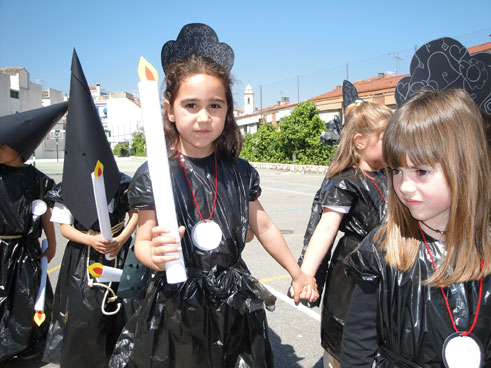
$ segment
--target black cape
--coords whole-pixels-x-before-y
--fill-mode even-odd
[[[178,224],[187,226],[181,242],[188,278],[186,282],[178,284],[167,284],[164,272],[158,272],[141,308],[125,326],[110,362],[110,367],[270,367],[274,364],[264,306],[274,304],[274,297],[244,268],[240,257],[245,244],[249,213],[249,202],[257,199],[261,192],[258,172],[242,159],[230,162],[218,158],[218,197],[212,219],[221,227],[223,234],[220,244],[214,251],[203,251],[193,246],[191,235],[193,227],[200,219],[183,170],[176,160],[169,160]],[[203,158],[185,158],[185,165],[201,212],[206,219],[211,212],[215,188],[215,161],[213,155]],[[155,209],[148,167],[146,163],[136,173],[130,188],[130,204],[133,209]]]
[[[385,253],[373,239],[376,230],[364,240],[359,249],[346,259],[346,271],[357,280],[357,293],[359,283],[365,284],[362,290],[369,290],[373,297],[360,293],[360,297],[369,302],[353,303],[348,316],[343,343],[343,363],[347,366],[370,366],[375,357],[376,367],[424,367],[443,368],[442,347],[445,339],[454,332],[440,288],[425,286],[421,283],[435,273],[425,245],[421,238],[418,257],[413,267],[406,273],[385,265]],[[458,331],[468,331],[473,321],[479,297],[479,280],[455,284],[444,288]],[[491,366],[491,276],[484,278],[481,305],[476,325],[472,333],[478,337],[483,346],[485,367]],[[426,235],[427,241],[437,266],[446,253],[443,244]],[[360,323],[352,324],[353,318],[363,321],[363,328]]]
[[[323,348],[336,358],[340,360],[341,344],[344,323],[354,287],[354,280],[345,274],[343,264],[344,258],[356,248],[370,231],[381,224],[385,217],[386,209],[385,200],[377,188],[378,187],[386,197],[386,177],[380,173],[365,171],[366,175],[359,169],[348,168],[329,180],[322,199],[322,206],[350,206],[349,213],[344,215],[338,230],[344,233],[332,253],[326,281],[322,304],[321,335],[321,341]],[[377,186],[369,179],[367,174],[373,179]]]
[[[53,308],[53,319],[49,329],[48,340],[43,359],[45,361],[68,367],[106,367],[115,343],[124,323],[122,309],[115,315],[104,315],[101,310],[101,306],[106,289],[99,287],[89,287],[87,280],[87,245],[68,241],[64,254],[55,293]],[[121,173],[120,178],[120,186],[114,198],[114,210],[110,215],[111,227],[123,221],[129,209],[127,193],[131,177]],[[114,260],[109,261],[101,254],[90,248],[90,264],[98,262],[115,268]],[[49,201],[64,203],[61,182],[55,189],[49,192]],[[117,257],[117,267],[122,268],[131,240],[131,236],[122,247]],[[74,227],[81,231],[88,231],[78,221],[74,218]],[[117,301],[107,304],[106,310],[110,311],[115,310]],[[95,231],[100,231],[98,221],[90,228]],[[118,283],[112,283],[112,287],[116,292]]]
[[[0,164],[0,235],[22,235],[18,239],[0,239],[0,362],[22,351],[45,338],[50,320],[53,295],[48,278],[46,285],[46,299],[44,311],[47,319],[38,327],[33,320],[34,312],[34,306],[41,278],[41,269],[38,257],[41,253],[39,239],[42,233],[41,216],[34,219],[31,210],[31,203],[37,199],[44,199],[46,192],[54,186],[54,181],[32,166],[12,167]]]

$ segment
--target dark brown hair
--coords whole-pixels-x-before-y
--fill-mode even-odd
[[[224,129],[222,133],[215,142],[216,149],[220,157],[230,160],[236,160],[241,152],[242,142],[242,137],[239,129],[233,114],[234,103],[231,89],[232,81],[229,73],[219,64],[209,58],[194,54],[191,54],[173,63],[167,70],[165,77],[166,87],[164,96],[169,102],[172,107],[178,94],[179,89],[183,81],[190,76],[198,74],[206,74],[218,78],[222,83],[224,87],[227,106],[226,120],[224,125]],[[170,122],[167,113],[164,116],[164,126],[166,137],[169,157],[175,157],[179,136],[176,125]]]

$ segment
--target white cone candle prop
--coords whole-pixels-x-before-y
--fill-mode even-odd
[[[143,122],[146,141],[148,165],[151,179],[157,219],[159,225],[171,229],[168,235],[180,239],[178,229],[172,185],[170,175],[167,151],[164,132],[161,106],[158,89],[158,75],[154,67],[142,57],[141,57],[138,69],[140,80],[138,84]],[[187,277],[182,253],[176,253],[180,259],[166,263],[166,274],[167,282],[172,284],[186,281]]]
[[[34,308],[35,313],[34,314],[34,321],[38,327],[45,321],[46,317],[44,312],[45,300],[46,285],[47,275],[47,267],[48,263],[47,256],[43,256],[40,261],[41,269],[41,275],[40,284]],[[43,239],[41,247],[41,254],[48,248],[48,243],[46,239]]]
[[[96,206],[100,230],[103,238],[111,242],[113,241],[108,209],[107,202],[103,172],[103,164],[99,161],[97,161],[94,171],[91,175]],[[112,257],[107,254],[105,256],[107,260],[112,260],[116,257]]]
[[[104,265],[100,263],[94,263],[88,267],[89,273],[95,278],[97,279],[97,282],[120,282],[123,271],[124,270]]]

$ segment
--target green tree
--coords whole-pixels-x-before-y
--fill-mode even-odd
[[[292,160],[294,158],[296,163],[303,164],[328,165],[332,159],[334,148],[322,145],[320,138],[321,132],[325,130],[325,124],[318,115],[318,111],[314,103],[310,102],[302,102],[293,110],[291,114],[280,121],[280,130],[278,134],[279,144],[285,156]]]
[[[295,157],[295,163],[302,164],[329,165],[332,160],[336,147],[322,145],[320,138],[321,132],[325,130],[325,124],[319,117],[315,104],[308,102],[304,102],[299,104],[297,108],[293,110],[291,114],[280,122],[278,131],[270,124],[261,124],[256,133],[248,135],[244,138],[243,146],[241,156],[250,161],[291,163]]]
[[[143,132],[137,132],[133,134],[133,140],[131,148],[131,154],[137,156],[146,156],[146,145],[145,136]]]
[[[281,149],[278,145],[277,134],[275,127],[271,124],[263,124],[259,126],[257,133],[249,134],[244,137],[243,148],[240,156],[250,161],[263,162],[281,162],[284,160],[284,156],[281,151]]]

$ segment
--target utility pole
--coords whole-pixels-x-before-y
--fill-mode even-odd
[[[261,122],[263,119],[263,112],[262,97],[262,85],[260,85],[260,104],[261,118]]]
[[[299,75],[297,75],[297,103],[300,103],[299,92]]]

